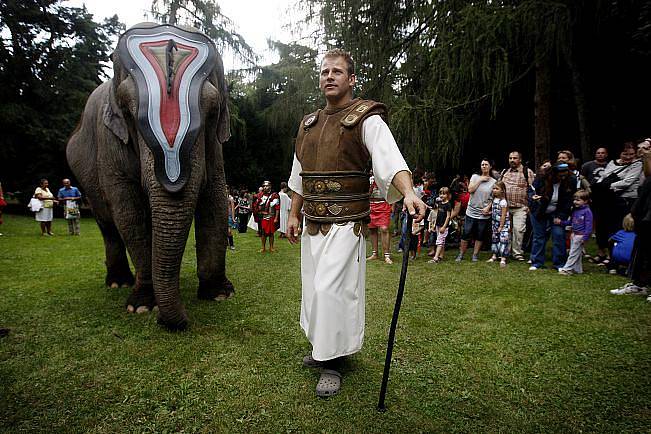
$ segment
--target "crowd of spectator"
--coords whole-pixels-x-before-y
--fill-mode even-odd
[[[405,236],[409,228],[403,227],[407,217],[398,203],[394,209],[398,230],[402,234],[397,250],[410,249],[410,258],[415,259],[418,251],[427,247],[431,264],[444,260],[445,246],[454,246],[459,237],[459,251],[454,261],[462,262],[470,249],[472,262],[479,262],[481,250],[489,246],[491,253],[488,262],[496,262],[504,268],[508,260],[527,261],[531,272],[550,267],[562,275],[583,274],[583,259],[601,265],[608,273],[629,275],[632,281],[610,292],[614,294],[637,294],[648,295],[650,282],[648,274],[651,267],[649,263],[651,215],[650,191],[651,139],[647,138],[636,142],[626,142],[617,151],[616,158],[610,160],[607,148],[598,147],[592,160],[580,165],[571,150],[558,151],[555,159],[545,161],[537,168],[527,167],[519,151],[509,153],[507,169],[498,171],[491,159],[480,159],[476,172],[469,179],[463,175],[457,175],[449,186],[438,186],[432,173],[414,174],[414,190],[429,205],[427,223],[422,230],[410,229],[414,239],[409,247],[405,245]],[[591,255],[586,249],[587,242],[594,236],[597,250]],[[551,237],[551,258],[547,257],[547,244]]]
[[[248,228],[254,230],[257,236],[261,238],[261,253],[274,253],[275,233],[278,232],[280,238],[285,238],[287,231],[287,221],[291,204],[291,199],[288,193],[288,187],[286,182],[280,183],[280,190],[276,193],[271,182],[265,180],[255,193],[250,191],[244,186],[228,192],[229,213],[229,233],[228,240],[230,249],[235,250],[231,229],[237,229],[239,233],[246,233]]]
[[[372,253],[368,260],[379,259],[378,251],[381,244],[385,264],[392,264],[389,226],[394,218],[395,235],[400,235],[398,252],[408,249],[410,259],[415,259],[420,251],[426,251],[432,264],[444,261],[446,247],[459,247],[455,262],[464,261],[468,255],[471,262],[479,262],[482,249],[491,251],[487,260],[505,268],[508,261],[528,261],[531,272],[546,268],[549,259],[553,269],[564,275],[582,274],[584,258],[613,274],[626,274],[632,279],[629,283],[610,292],[614,294],[648,294],[651,242],[651,139],[646,138],[637,142],[625,142],[612,160],[606,147],[596,148],[594,159],[580,166],[571,150],[558,151],[555,160],[547,160],[535,169],[523,163],[522,154],[516,150],[509,153],[506,168],[500,171],[491,159],[483,158],[470,178],[463,174],[456,175],[449,185],[439,185],[433,172],[414,172],[414,191],[429,206],[426,219],[407,228],[407,216],[400,202],[390,206],[378,196],[372,180],[369,192],[372,202],[371,229]],[[228,191],[228,242],[231,250],[235,250],[233,230],[245,234],[250,227],[261,240],[261,252],[274,252],[274,234],[285,237],[292,196],[284,182],[276,193],[270,181],[264,181],[257,191],[251,192],[244,186]],[[42,179],[31,200],[30,207],[39,223],[42,236],[52,236],[53,207],[61,205],[71,235],[79,235],[79,224],[81,193],[65,178],[56,196],[50,191],[48,179]],[[585,248],[590,237],[595,237],[596,251],[591,254]],[[547,243],[551,237],[551,258],[547,258]],[[0,186],[0,212],[4,201]],[[411,232],[410,243],[406,245],[406,237]]]

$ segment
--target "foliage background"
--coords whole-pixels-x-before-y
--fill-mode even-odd
[[[276,63],[262,66],[233,23],[222,15],[217,2],[209,0],[152,0],[152,11],[161,21],[195,25],[210,34],[220,47],[228,46],[239,55],[247,68],[229,74],[233,138],[224,145],[228,180],[232,185],[254,188],[267,177],[276,184],[287,178],[290,169],[294,137],[300,117],[325,104],[316,87],[317,61],[327,48],[338,46],[350,50],[357,62],[358,96],[383,101],[390,106],[390,125],[412,169],[435,169],[443,180],[454,173],[474,171],[481,155],[494,159],[504,167],[509,149],[521,149],[531,166],[567,147],[585,162],[597,146],[607,146],[614,156],[620,143],[649,135],[651,88],[647,83],[651,62],[651,4],[632,0],[501,0],[497,1],[429,0],[310,0],[292,5],[301,11],[299,21],[286,24],[317,30],[291,43],[269,42],[281,59]],[[31,190],[42,176],[55,181],[70,175],[64,157],[65,144],[80,116],[86,97],[96,85],[106,79],[104,72],[115,36],[124,29],[116,18],[97,24],[86,10],[63,6],[59,0],[1,0],[0,5],[0,129],[0,178],[7,191]]]

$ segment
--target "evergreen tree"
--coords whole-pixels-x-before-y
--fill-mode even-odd
[[[200,29],[215,41],[220,51],[228,47],[245,62],[253,64],[257,61],[256,55],[240,34],[236,32],[234,23],[227,17],[221,13],[221,9],[215,0],[153,0],[151,9],[154,17],[164,23],[186,25]]]
[[[316,57],[316,50],[297,44],[284,44],[276,42],[270,42],[271,47],[278,51],[280,59],[277,63],[260,68],[253,82],[247,82],[242,74],[233,73],[230,77],[231,119],[232,138],[224,145],[227,177],[232,186],[246,185],[250,188],[257,187],[263,178],[271,180],[276,186],[282,181],[287,181],[293,159],[294,141],[299,122],[305,114],[310,113],[323,104],[318,87]]]
[[[384,101],[391,106],[391,126],[409,159],[419,165],[455,167],[463,166],[463,157],[479,154],[488,144],[504,147],[516,146],[525,151],[533,151],[537,162],[550,156],[551,151],[566,148],[580,149],[583,158],[588,159],[597,144],[641,134],[641,117],[621,100],[622,91],[629,98],[641,91],[646,95],[650,92],[638,72],[648,66],[649,48],[642,41],[648,41],[651,28],[648,24],[649,6],[642,2],[623,0],[615,2],[575,0],[489,0],[479,1],[451,0],[435,2],[428,0],[308,0],[305,10],[308,18],[318,22],[321,30],[318,41],[327,47],[339,46],[351,52],[358,65],[359,95]]]
[[[3,35],[0,51],[0,131],[0,172],[5,190],[31,189],[41,176],[51,178],[54,185],[63,177],[70,177],[65,160],[65,146],[80,117],[87,97],[94,88],[106,78],[103,70],[111,50],[112,39],[123,28],[114,17],[101,24],[95,22],[85,8],[72,8],[61,5],[59,0],[2,0],[0,4],[0,31]]]

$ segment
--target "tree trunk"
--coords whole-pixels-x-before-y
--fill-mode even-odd
[[[544,160],[549,158],[551,146],[551,121],[550,117],[551,103],[551,71],[549,54],[546,47],[539,43],[536,48],[535,71],[535,84],[534,107],[535,122],[534,125],[534,146],[535,168],[538,168]]]
[[[170,2],[169,11],[169,15],[168,24],[172,25],[176,25],[177,23],[177,13],[180,6],[179,1],[180,0],[173,0]]]
[[[588,124],[588,112],[581,71],[573,53],[572,48],[568,47],[565,51],[565,58],[571,73],[574,100],[577,113],[577,117],[580,141],[581,159],[584,162],[591,160],[592,156],[591,143],[591,136]]]

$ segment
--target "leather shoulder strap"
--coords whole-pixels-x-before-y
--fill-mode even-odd
[[[387,107],[382,103],[370,100],[361,100],[348,109],[348,113],[341,121],[342,125],[347,128],[352,128],[354,127],[367,117],[373,115],[378,114],[385,118],[387,114]]]
[[[319,116],[321,109],[318,109],[318,110],[305,116],[304,117],[301,124],[303,129],[306,130],[317,124]]]

